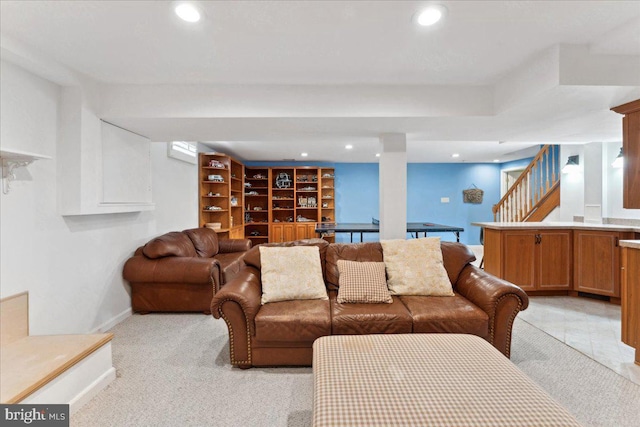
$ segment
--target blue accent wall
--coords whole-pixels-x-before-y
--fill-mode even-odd
[[[373,217],[379,219],[379,163],[335,163],[336,183],[336,222],[350,223],[348,222],[370,223]],[[380,236],[376,233],[364,233],[362,241],[378,241]],[[336,234],[336,242],[349,242],[351,237],[347,234]],[[359,241],[360,235],[354,236],[354,241]]]
[[[480,222],[493,221],[492,206],[500,200],[500,164],[473,163],[409,163],[407,171],[407,216],[408,222],[428,221],[434,223],[463,227],[465,231],[461,234],[461,243],[473,245],[479,245],[479,239],[480,227],[471,226],[471,222]],[[484,191],[483,200],[481,204],[464,203],[462,191],[474,186]],[[454,233],[437,233],[443,241],[455,241]],[[449,197],[449,203],[441,203],[441,197]]]
[[[500,171],[507,164],[467,163],[409,163],[407,169],[407,217],[409,222],[431,222],[462,227],[466,230],[461,235],[461,242],[472,245],[479,245],[479,227],[471,226],[471,222],[493,221],[492,206],[500,200]],[[372,217],[379,218],[379,172],[378,163],[349,163],[303,162],[298,165],[306,165],[335,168],[336,178],[336,222],[370,222]],[[463,203],[462,191],[475,185],[484,191],[484,198],[482,204],[473,204]],[[247,162],[246,166],[292,166],[292,162]],[[454,233],[436,233],[445,241],[455,241]],[[364,241],[379,241],[379,234],[364,234]],[[337,234],[336,242],[349,242],[349,234]],[[449,203],[441,203],[441,197],[449,197]],[[530,159],[521,161],[526,167]],[[359,234],[353,238],[359,241]]]

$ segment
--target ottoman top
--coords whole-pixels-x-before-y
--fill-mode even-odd
[[[314,401],[313,426],[388,426],[392,425],[421,426],[579,426],[578,421],[498,351],[486,341],[474,335],[446,334],[329,336],[320,338],[313,345]]]

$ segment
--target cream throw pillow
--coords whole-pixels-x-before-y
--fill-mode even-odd
[[[403,240],[382,240],[383,256],[386,267],[388,287],[391,295],[454,296],[453,290],[443,263],[443,260],[439,237],[426,238]]]
[[[259,246],[260,255],[262,290],[261,304],[273,302],[291,300],[318,299],[328,299],[322,273],[319,249],[317,246],[270,247]]]

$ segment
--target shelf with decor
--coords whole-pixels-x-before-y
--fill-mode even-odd
[[[296,196],[295,205],[295,239],[305,239],[318,237],[315,231],[315,225],[319,219],[318,201],[319,173],[319,168],[307,166],[295,168],[295,182]]]
[[[292,223],[295,221],[295,169],[292,167],[273,167],[271,171],[269,182],[269,206],[271,213],[269,222],[281,224]],[[281,241],[279,237],[281,233],[276,236],[270,234],[270,241]],[[283,227],[276,227],[275,230],[278,231]]]
[[[336,222],[335,211],[335,168],[320,168],[320,174],[319,184],[320,200],[318,201],[320,208],[320,222]],[[330,242],[335,242],[335,235],[330,235],[323,236],[324,239]]]
[[[277,242],[316,237],[315,226],[316,222],[335,222],[335,170],[331,168],[322,168],[314,166],[280,166],[276,167],[246,166],[242,169],[239,162],[234,166],[232,158],[215,153],[225,168],[206,167],[201,169],[202,190],[200,199],[202,206],[219,206],[222,210],[201,212],[207,217],[207,222],[219,222],[222,229],[230,232],[239,226],[240,219],[245,238],[251,239],[254,245],[269,242]],[[221,175],[223,182],[217,182],[207,179],[207,175]],[[333,236],[323,236],[327,241],[334,242]]]
[[[244,206],[245,236],[252,241],[253,245],[269,242],[269,223],[270,219],[269,204],[269,186],[270,172],[269,168],[245,166],[243,190]]]
[[[200,182],[199,189],[199,227],[211,227],[216,231],[221,239],[232,238],[244,238],[243,191],[242,178],[244,174],[244,165],[226,154],[211,152],[199,154],[198,182]],[[213,205],[217,209],[210,209]]]

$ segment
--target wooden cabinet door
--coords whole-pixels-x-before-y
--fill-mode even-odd
[[[636,111],[623,118],[623,146],[624,164],[623,169],[623,207],[627,209],[640,209],[640,115],[640,111]]]
[[[503,231],[502,257],[503,261],[502,270],[502,278],[521,287],[524,291],[531,290],[535,290],[536,262],[536,231]]]
[[[619,280],[619,267],[620,263],[618,242],[620,233],[604,231],[574,231],[574,290],[616,297],[620,297]]]
[[[550,230],[546,231],[538,232],[537,257],[537,278],[536,282],[538,290],[567,290],[572,288],[572,234],[571,230]]]
[[[622,105],[612,108],[616,113],[623,114],[623,154],[624,158],[623,175],[623,207],[627,209],[640,209],[640,98]]]
[[[296,233],[295,224],[280,223],[278,224],[272,224],[270,229],[269,242],[272,243],[279,243],[296,240]]]
[[[296,240],[307,239],[307,232],[308,234],[307,224],[303,224],[299,223],[300,224],[296,224],[295,229]]]
[[[307,225],[307,235],[309,239],[315,238],[319,237],[315,231],[316,225],[316,223],[310,223],[308,224]]]
[[[315,228],[315,221],[314,223],[296,224],[296,240],[305,239],[311,239],[316,237]]]
[[[294,224],[283,224],[283,241],[287,242],[288,241],[292,241],[296,240],[295,228]]]
[[[280,243],[284,241],[284,235],[283,230],[284,224],[272,224],[269,236],[269,242],[272,243]]]
[[[632,347],[636,348],[636,363],[640,362],[640,249],[630,248],[622,248],[621,291],[621,295],[622,341]]]

